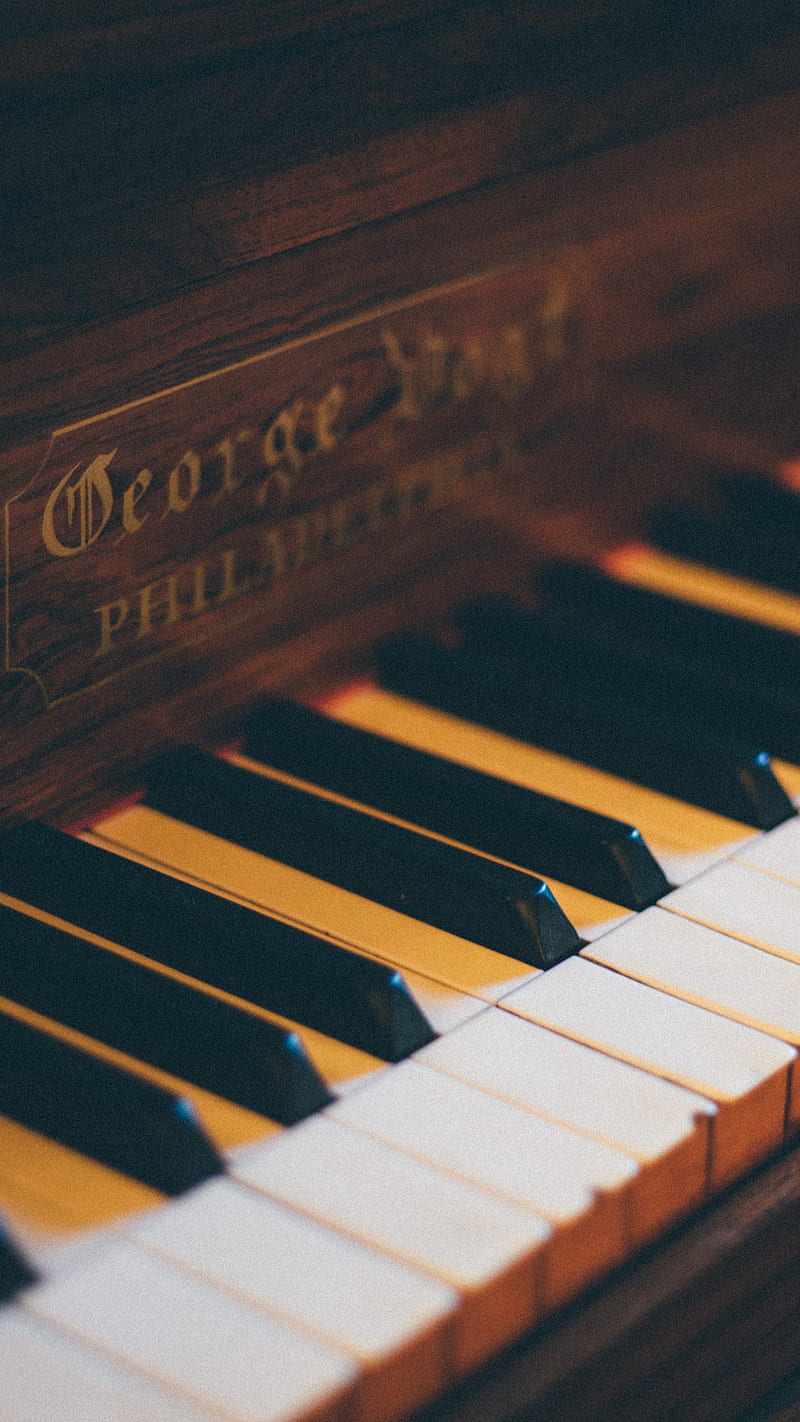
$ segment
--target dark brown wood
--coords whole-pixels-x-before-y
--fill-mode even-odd
[[[15,351],[89,321],[103,320],[282,251],[494,181],[654,135],[795,87],[800,23],[788,5],[749,7],[717,3],[667,7],[663,18],[642,0],[539,6],[463,2],[457,6],[411,4],[308,7],[258,5],[132,6],[100,26],[94,5],[66,18],[56,5],[21,15],[16,5],[0,33],[0,274],[3,290],[2,349]]]
[[[487,188],[219,275],[218,280],[42,344],[4,363],[2,485],[5,531],[2,817],[80,814],[95,792],[119,790],[163,739],[222,734],[246,702],[270,689],[305,686],[365,661],[377,640],[398,626],[442,615],[470,590],[515,586],[537,551],[629,533],[645,487],[682,477],[664,442],[625,432],[628,411],[600,414],[622,361],[797,302],[797,136],[800,102],[792,96],[626,149]],[[782,450],[777,428],[763,457]]]

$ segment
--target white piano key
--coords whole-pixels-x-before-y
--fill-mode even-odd
[[[353,1363],[341,1353],[204,1284],[137,1247],[122,1243],[110,1247],[101,1259],[26,1292],[23,1305],[35,1315],[97,1347],[133,1370],[191,1402],[237,1422],[344,1422],[356,1372]]]
[[[69,1337],[63,1336],[15,1306],[0,1310],[0,1422],[68,1422],[212,1422],[214,1415],[168,1394]]]
[[[727,1184],[783,1141],[790,1073],[796,1054],[792,1047],[758,1031],[612,971],[577,956],[562,963],[505,999],[502,1006],[528,1019],[714,1100],[719,1105],[712,1135],[711,1175],[713,1186]]]
[[[325,703],[326,712],[354,725],[472,767],[478,770],[636,825],[671,883],[682,883],[740,847],[754,836],[751,827],[484,727],[373,687],[362,687],[344,692]]]
[[[740,862],[760,871],[793,884],[800,886],[800,817],[789,820],[751,841],[732,856],[736,862]]]
[[[479,1016],[421,1050],[415,1059],[541,1116],[554,1120],[637,1159],[641,1168],[632,1193],[632,1231],[637,1243],[653,1237],[659,1230],[700,1202],[706,1191],[710,1129],[717,1107],[709,1100],[500,1009],[488,1009]]]
[[[199,1274],[213,1284],[271,1312],[352,1356],[361,1366],[355,1402],[359,1422],[393,1422],[426,1402],[447,1384],[449,1374],[448,1335],[459,1297],[451,1288],[228,1179],[202,1186],[166,1206],[130,1222],[126,1230],[132,1238]]]
[[[639,1171],[633,1159],[410,1060],[325,1112],[332,1117],[503,1198],[545,1216],[554,1226],[545,1259],[545,1303],[548,1308],[564,1302],[594,1277],[622,1260],[629,1245],[628,1210],[630,1187]]]
[[[543,1251],[552,1229],[545,1221],[395,1151],[326,1117],[318,1116],[284,1132],[282,1136],[241,1156],[234,1169],[239,1179],[443,1281],[462,1295],[462,1306],[455,1320],[455,1355],[457,1369],[469,1370],[516,1336],[540,1315]]]
[[[483,1010],[484,1004],[479,998],[463,993],[433,979],[406,969],[402,973],[409,990],[435,1032],[440,1035],[447,1033]]]
[[[687,918],[654,906],[582,950],[580,955],[647,984],[791,1043],[800,1047],[800,966]]]
[[[800,888],[736,861],[724,861],[692,882],[673,891],[660,902],[664,909],[707,925],[757,947],[800,963]]]
[[[385,1399],[391,1397],[398,1417],[428,1400],[448,1380],[445,1340],[450,1314],[459,1301],[452,1291],[393,1262],[373,1255],[351,1243],[335,1239],[330,1248],[338,1258],[325,1269],[326,1232],[317,1226],[314,1247],[301,1251],[295,1238],[292,1251],[280,1250],[271,1281],[279,1280],[289,1252],[296,1254],[295,1271],[304,1266],[303,1283],[319,1307],[327,1294],[328,1314],[339,1318],[339,1331],[348,1324],[348,1303],[344,1290],[345,1261],[355,1255],[362,1265],[358,1284],[351,1278],[351,1300],[359,1299],[362,1314],[369,1313],[374,1356],[360,1359],[357,1347],[349,1350],[361,1368],[355,1401],[358,1422],[390,1422],[395,1415]],[[24,1241],[43,1277],[51,1280],[87,1261],[101,1260],[116,1231],[148,1232],[151,1219],[161,1221],[168,1237],[178,1233],[186,1206],[184,1198],[160,1204],[164,1196],[0,1116],[0,1200],[20,1240]],[[213,1224],[206,1213],[209,1240],[218,1250],[224,1238],[232,1271],[236,1265],[235,1231],[225,1228],[225,1209]],[[396,1308],[394,1338],[381,1340],[380,1323],[386,1323],[386,1290]],[[256,1259],[255,1242],[244,1233],[238,1246],[248,1260]],[[246,1193],[218,1178],[223,1201]],[[276,1230],[273,1220],[263,1239],[268,1251],[275,1248]],[[275,1300],[273,1310],[294,1324],[302,1324]],[[315,1336],[322,1334],[312,1318],[301,1322]],[[276,1208],[259,1199],[256,1203],[266,1213]],[[219,1287],[232,1287],[232,1282],[216,1278]],[[262,1299],[270,1294],[265,1276]],[[365,1353],[371,1340],[363,1338]],[[307,1234],[311,1225],[301,1221]]]
[[[663,907],[683,917],[696,921],[771,954],[800,964],[800,888],[734,860],[722,862],[695,880],[673,891],[661,901]],[[795,1071],[788,1109],[788,1123],[793,1125],[800,1121],[800,1072]]]

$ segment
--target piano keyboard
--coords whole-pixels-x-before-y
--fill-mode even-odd
[[[417,868],[412,756],[399,801],[353,782],[268,762],[255,736],[210,767],[221,788],[216,799],[204,784],[202,756],[184,762],[182,813],[169,797],[181,775],[159,771],[143,801],[116,811],[75,839],[36,829],[10,833],[0,875],[0,915],[10,946],[0,985],[0,1038],[18,1063],[30,1039],[42,1046],[28,1077],[1,1097],[0,1198],[12,1236],[0,1252],[0,1422],[210,1422],[399,1422],[633,1255],[792,1137],[800,1119],[796,1050],[800,1042],[800,831],[790,806],[768,830],[641,783],[390,690],[360,685],[327,705],[328,726],[369,733],[493,781],[468,783],[503,807],[469,832],[500,837],[473,847],[448,795],[447,771],[423,827],[434,873]],[[515,786],[580,807],[557,821],[586,846],[578,856],[554,831],[515,856],[501,834],[525,806]],[[715,573],[716,607],[785,628],[793,597],[755,587],[751,600]],[[662,553],[637,551],[614,564],[620,582],[680,595]],[[78,1061],[111,1120],[72,1124],[71,1085]],[[315,859],[293,835],[307,805],[326,853]],[[292,956],[315,986],[307,1004],[292,994]],[[800,793],[800,769],[778,762],[785,791]],[[55,990],[29,967],[46,959],[54,964]],[[617,822],[636,825],[653,856],[625,835]],[[232,814],[238,786],[245,785],[246,817]],[[135,905],[137,926],[126,943],[124,921]],[[107,865],[127,869],[116,893]],[[469,895],[481,906],[470,931]],[[170,1033],[152,1032],[169,1011]]]

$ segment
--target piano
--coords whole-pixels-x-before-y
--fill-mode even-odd
[[[12,2],[0,20],[3,114],[0,490],[4,512],[0,794],[0,1215],[0,1422],[552,1422],[564,1418],[738,1422],[792,1416],[800,1403],[799,965],[794,658],[800,626],[792,550],[800,441],[797,416],[799,29],[795,6],[595,0],[321,5],[77,0],[68,17],[48,0]]]

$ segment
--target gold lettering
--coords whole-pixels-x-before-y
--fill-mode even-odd
[[[236,472],[236,457],[239,447],[252,441],[256,436],[256,431],[249,427],[243,427],[235,432],[232,436],[227,436],[215,446],[215,452],[221,455],[223,462],[223,479],[221,493],[231,493],[239,488],[245,476]]]
[[[265,532],[262,541],[260,563],[260,569],[265,581],[270,582],[280,581],[288,573],[288,563],[287,552],[284,540],[279,530],[272,529]]]
[[[525,333],[522,328],[515,326],[505,328],[501,335],[499,343],[490,356],[490,376],[494,392],[508,404],[516,403],[531,384],[533,378],[529,361]]]
[[[93,609],[100,618],[100,637],[96,657],[102,657],[112,650],[113,636],[122,626],[126,620],[129,612],[129,601],[123,598]]]
[[[160,607],[166,610],[164,621],[167,626],[173,624],[181,618],[181,608],[178,600],[177,575],[172,573],[166,579],[143,586],[138,592],[139,607],[138,626],[135,636],[138,640],[151,634],[153,630],[153,614]]]
[[[341,435],[334,432],[333,426],[343,406],[346,392],[342,384],[335,384],[326,394],[317,405],[314,412],[314,431],[317,448],[327,451],[333,449],[338,443]]]
[[[123,511],[122,520],[125,531],[130,534],[136,533],[150,515],[146,512],[142,517],[138,517],[135,512],[136,505],[150,486],[153,477],[150,469],[143,468],[125,491],[123,497]]]
[[[224,550],[221,555],[222,569],[222,580],[217,601],[222,602],[239,595],[247,590],[247,582],[241,583],[237,582],[237,550]]]
[[[207,609],[209,605],[207,582],[207,569],[205,563],[201,562],[195,565],[193,569],[193,591],[192,614],[198,615]]]
[[[449,393],[448,386],[448,348],[443,338],[429,333],[424,339],[420,364],[424,402],[430,407],[440,404],[446,399]]]
[[[394,407],[396,417],[417,422],[422,416],[422,409],[419,401],[415,378],[415,359],[406,356],[393,332],[384,329],[381,333],[381,340],[390,363],[400,380],[400,398]]]
[[[113,492],[107,470],[110,463],[117,453],[117,449],[96,457],[72,485],[70,481],[81,465],[74,465],[52,491],[45,507],[42,523],[42,537],[48,552],[57,557],[72,557],[84,551],[97,540],[108,522],[113,508]],[[77,509],[77,540],[73,543],[64,543],[57,532],[56,521],[62,495],[65,501],[64,516],[67,529],[73,529]]]
[[[93,610],[99,619],[98,659],[117,649],[120,640],[139,641],[177,622],[204,614],[223,604],[301,572],[427,510],[432,511],[455,499],[478,478],[486,478],[516,458],[514,448],[479,442],[448,456],[426,460],[367,487],[267,529],[243,531],[238,546],[222,550],[215,560],[201,560]]]
[[[552,283],[542,308],[541,317],[544,333],[543,351],[547,359],[554,361],[566,359],[568,353],[566,341],[566,319],[569,313],[570,303],[570,291],[566,281],[556,279]]]
[[[199,493],[201,482],[201,460],[194,450],[188,449],[168,476],[167,497],[167,508],[163,517],[169,512],[184,513]],[[188,478],[186,492],[182,491],[182,471],[186,471]]]
[[[451,386],[454,398],[459,402],[473,397],[480,388],[485,378],[486,370],[485,352],[479,342],[471,342],[455,354],[451,372]]]
[[[295,441],[295,434],[302,407],[300,401],[296,401],[282,410],[267,430],[263,438],[263,456],[268,475],[256,492],[256,502],[259,507],[277,504],[290,493],[293,482],[293,476],[302,466],[303,456]]]

